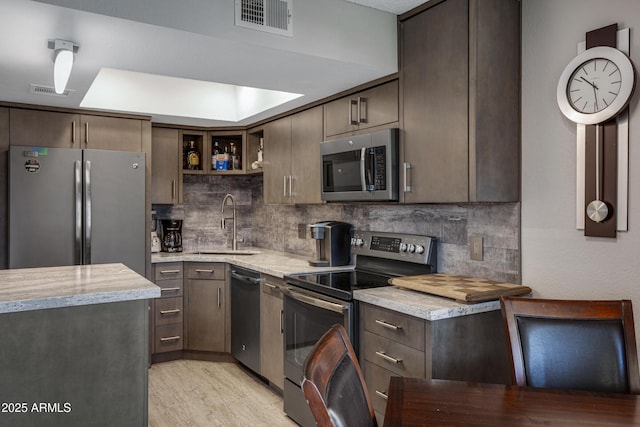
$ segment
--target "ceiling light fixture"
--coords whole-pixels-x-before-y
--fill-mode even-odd
[[[54,50],[54,87],[57,94],[63,94],[70,76],[74,59],[74,52],[76,52],[79,46],[70,41],[58,39],[53,40],[49,40],[49,48]]]

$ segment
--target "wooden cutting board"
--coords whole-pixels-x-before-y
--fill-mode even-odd
[[[498,299],[501,296],[529,294],[532,288],[520,285],[489,280],[480,278],[446,274],[426,274],[428,275],[408,276],[393,278],[389,281],[392,285],[439,296],[451,298],[466,303],[474,303]]]

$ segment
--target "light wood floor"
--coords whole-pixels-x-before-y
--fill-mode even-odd
[[[285,415],[282,408],[282,397],[265,384],[234,363],[187,360],[178,360],[151,365],[149,372],[149,427],[204,426],[297,426],[294,422]]]

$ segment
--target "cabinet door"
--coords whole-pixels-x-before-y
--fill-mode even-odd
[[[267,279],[263,285],[261,296],[261,374],[282,391],[284,387],[284,370],[283,327],[282,323],[283,309],[283,300],[278,285]]]
[[[328,103],[324,105],[325,135],[329,137],[355,131],[397,122],[399,118],[398,105],[398,82],[395,80],[384,84]]]
[[[8,161],[9,133],[9,108],[4,107],[0,107],[0,200],[3,201],[2,208],[0,208],[0,236],[4,236],[0,240],[0,269],[4,269],[8,268],[8,249],[7,245],[8,227],[8,209],[7,205],[8,195],[8,173],[7,169]]]
[[[185,313],[186,325],[186,349],[193,350],[221,352],[225,351],[225,305],[224,280],[201,280],[189,279],[186,283],[186,308]]]
[[[181,163],[179,133],[179,129],[157,128],[152,128],[152,203],[157,204],[173,204],[182,202],[182,181],[180,175],[180,167]]]
[[[321,203],[321,173],[320,144],[322,140],[322,127],[323,121],[322,106],[300,112],[292,116],[291,127],[291,152],[292,198],[295,203]]]
[[[404,186],[411,186],[411,191],[404,191],[404,201],[408,203],[431,202],[468,202],[469,162],[468,147],[469,109],[468,95],[469,67],[468,5],[466,0],[446,0],[413,17],[401,22],[400,30],[401,44],[401,72],[403,107],[404,160],[412,165],[407,174],[408,179]]]
[[[138,152],[142,150],[142,121],[138,119],[130,119],[101,116],[81,115],[81,131],[83,148],[108,150],[129,151]]]
[[[80,120],[79,115],[69,113],[33,110],[16,108],[10,108],[10,145],[19,145],[62,148],[82,148],[80,145]]]
[[[286,117],[269,123],[265,126],[264,135],[264,168],[263,172],[264,190],[264,203],[277,203],[281,204],[290,202],[289,191],[290,191],[291,151],[291,117]]]

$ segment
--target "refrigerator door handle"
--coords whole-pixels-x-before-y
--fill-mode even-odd
[[[85,163],[85,226],[84,259],[84,264],[91,264],[91,248],[92,226],[92,219],[91,215],[92,209],[91,176],[91,161],[86,160]]]
[[[75,185],[75,236],[74,257],[76,265],[81,265],[83,260],[82,259],[82,181],[81,160],[76,160],[74,165],[75,171],[74,175]]]

